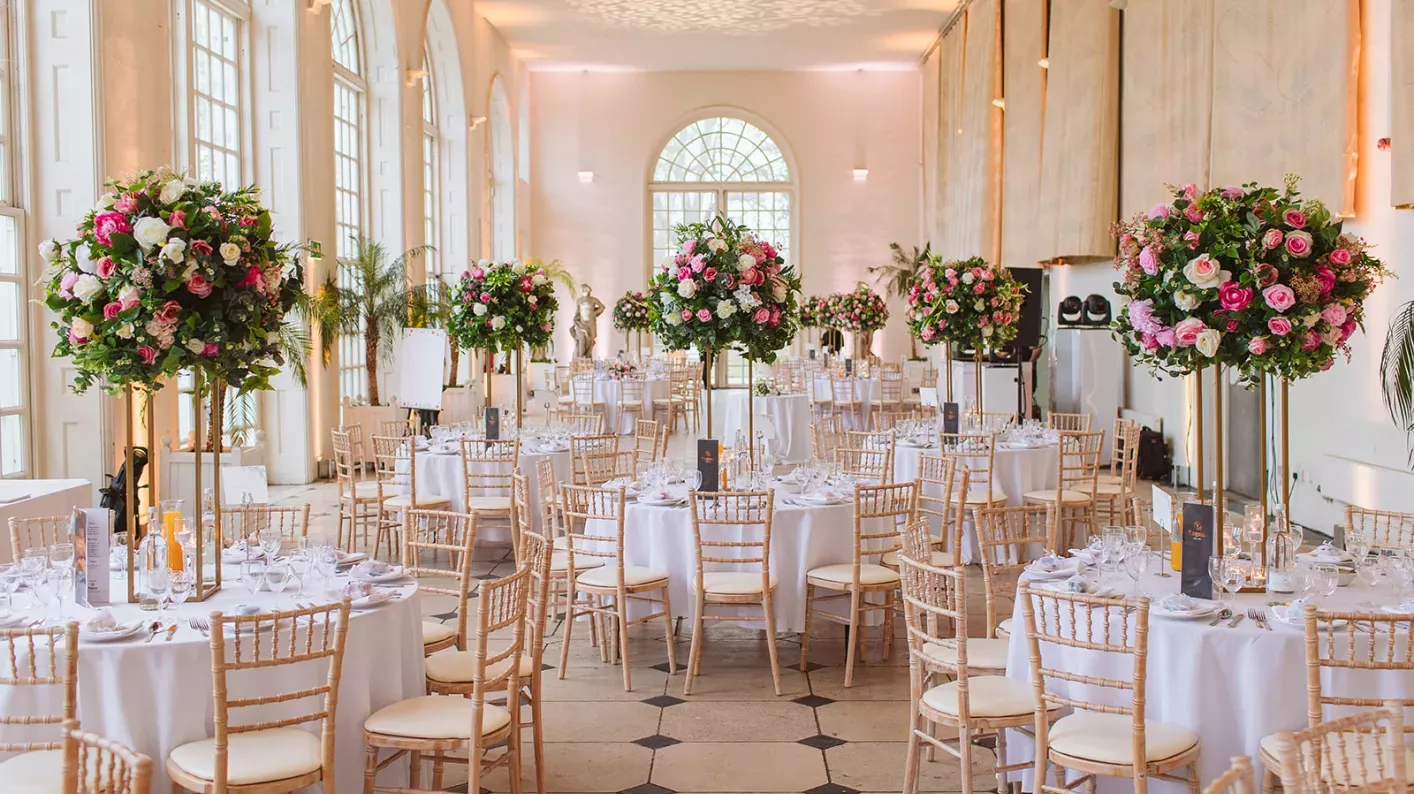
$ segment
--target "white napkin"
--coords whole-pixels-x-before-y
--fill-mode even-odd
[[[111,632],[115,630],[119,627],[119,623],[110,610],[105,608],[98,611],[98,613],[84,622],[83,629],[88,632]]]

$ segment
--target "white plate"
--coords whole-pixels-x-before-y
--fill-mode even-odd
[[[337,567],[345,567],[355,565],[367,558],[367,553],[353,553],[346,554],[339,559],[337,563]]]
[[[392,581],[403,577],[404,570],[402,566],[393,566],[391,570],[383,574],[374,576],[365,575],[355,570],[351,571],[350,575],[354,580],[378,583]]]
[[[664,500],[637,498],[637,503],[645,506],[672,507],[681,506],[686,504],[686,498],[673,498]]]
[[[1123,594],[1117,591],[1112,587],[1101,584],[1095,591],[1086,593],[1076,593],[1076,595],[1081,595],[1105,598],[1106,597],[1122,597]],[[1071,594],[1071,591],[1067,587],[1065,581],[1049,582],[1038,584],[1036,589],[1060,593]]]
[[[1150,615],[1163,618],[1178,620],[1196,620],[1204,618],[1209,618],[1216,614],[1217,610],[1216,606],[1210,604],[1190,611],[1172,610],[1166,610],[1159,606],[1151,607]]]
[[[1032,561],[1024,570],[1030,579],[1043,581],[1068,578],[1077,573],[1080,567],[1078,561],[1053,570],[1048,571],[1036,567],[1036,562]]]
[[[91,631],[81,628],[79,634],[79,639],[83,642],[92,642],[99,643],[116,641],[128,638],[148,630],[149,624],[141,620],[132,624],[120,626],[113,631]]]
[[[1291,629],[1301,631],[1305,631],[1305,624],[1304,615],[1293,620],[1286,617],[1275,607],[1268,607],[1268,613],[1272,621]],[[1348,621],[1344,620],[1318,621],[1318,628],[1322,630],[1329,628],[1339,629],[1347,625]]]
[[[843,497],[802,496],[801,496],[796,500],[803,505],[808,506],[834,506],[847,504],[849,500]]]

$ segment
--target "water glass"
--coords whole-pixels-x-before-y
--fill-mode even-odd
[[[291,570],[289,566],[283,563],[271,563],[265,567],[264,578],[265,584],[271,593],[278,594],[283,591],[291,575]]]
[[[0,567],[0,590],[5,594],[7,607],[13,612],[13,598],[22,581],[20,567],[18,563],[2,563]]]
[[[1147,546],[1132,544],[1126,548],[1123,563],[1125,571],[1134,584],[1133,595],[1137,596],[1142,594],[1138,583],[1150,570],[1151,556]]]
[[[158,604],[159,622],[166,601],[170,595],[172,577],[174,572],[170,568],[164,567],[148,569],[145,573],[145,586],[149,594]]]
[[[299,581],[298,596],[304,597],[306,582],[309,577],[312,568],[311,551],[307,548],[302,548],[291,555],[288,562],[290,569],[291,575]]]
[[[270,527],[265,527],[260,530],[258,534],[258,540],[260,547],[264,552],[267,560],[273,560],[277,557],[283,542],[283,536],[278,528]]]
[[[192,571],[185,570],[172,572],[169,582],[168,596],[170,601],[175,607],[172,619],[175,623],[178,619],[177,609],[186,602],[192,593],[195,585],[195,578]]]
[[[59,615],[50,615],[51,609],[58,599],[64,577],[57,571],[43,571],[33,586],[33,595],[45,625],[57,625]]]
[[[1223,556],[1220,568],[1220,578],[1223,589],[1229,593],[1229,602],[1235,604],[1235,595],[1248,583],[1248,563],[1235,556]]]
[[[241,575],[242,583],[250,594],[254,595],[260,591],[264,578],[266,565],[265,561],[246,559],[241,566]]]
[[[1137,545],[1147,547],[1149,535],[1147,526],[1128,526],[1124,528],[1126,536],[1127,542],[1132,545]]]
[[[1327,599],[1334,594],[1338,584],[1338,572],[1336,567],[1327,565],[1317,565],[1311,567],[1311,590],[1315,594]]]
[[[48,557],[50,565],[55,567],[68,569],[73,567],[75,560],[75,546],[71,543],[55,543],[49,547]]]

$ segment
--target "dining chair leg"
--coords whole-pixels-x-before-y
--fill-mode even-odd
[[[693,682],[699,671],[701,648],[704,627],[702,595],[694,594],[695,609],[693,619],[691,638],[683,691],[685,695],[690,695]]]
[[[415,789],[420,787],[421,781],[422,753],[416,751],[409,751],[409,787]]]
[[[364,794],[373,794],[378,764],[378,748],[372,745],[366,746],[365,777],[363,790]]]
[[[542,670],[536,669],[532,673],[530,697],[531,701],[533,755],[535,766],[537,794],[545,794],[543,722],[541,705],[542,679]]]
[[[892,656],[894,641],[895,615],[896,607],[896,590],[889,590],[886,595],[884,614],[883,660],[888,661]]]
[[[915,794],[917,790],[917,779],[920,763],[920,745],[921,739],[918,734],[920,718],[918,704],[922,689],[921,681],[922,673],[918,665],[910,662],[909,736],[906,757],[902,794]]]
[[[508,687],[507,694],[507,704],[511,719],[510,730],[507,740],[509,785],[511,794],[520,794],[521,788],[522,763],[521,756],[521,710],[518,703],[520,688],[518,681],[513,693]]]
[[[566,677],[571,637],[574,623],[576,619],[575,608],[575,589],[573,580],[569,579],[566,584],[565,618],[563,623],[564,633],[561,641],[560,660],[558,678],[563,681]]]
[[[846,688],[851,687],[858,646],[862,644],[863,628],[860,624],[860,608],[861,594],[858,588],[854,588],[851,593],[849,618],[850,640],[847,650],[845,677],[844,684]]]
[[[812,624],[814,593],[814,586],[807,583],[803,631],[801,637],[801,647],[799,667],[800,672],[805,673],[808,667],[808,656]]]
[[[781,684],[773,604],[769,591],[763,599],[762,605],[765,622],[767,648],[775,693],[779,698],[783,693]]]
[[[434,755],[432,767],[432,786],[434,791],[442,789],[445,769],[445,755],[439,752]]]
[[[632,692],[628,625],[627,602],[626,594],[621,590],[617,593],[615,607],[615,628],[619,642],[618,647],[621,653],[624,687],[626,692]]]
[[[967,792],[973,791],[972,783],[973,779],[972,762],[973,739],[970,725],[963,724],[958,726],[958,751],[960,766],[961,790]]]
[[[480,791],[481,763],[483,747],[480,732],[474,728],[468,754],[468,776],[467,791]],[[512,786],[516,786],[516,781],[512,779]]]
[[[669,666],[669,675],[677,673],[677,667],[675,655],[674,636],[673,626],[674,620],[668,588],[665,584],[662,590],[662,598],[665,642]]]

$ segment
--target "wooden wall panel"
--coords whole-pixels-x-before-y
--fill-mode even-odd
[[[967,12],[962,91],[961,89],[957,166],[950,182],[957,200],[950,205],[952,222],[957,225],[956,250],[942,252],[949,257],[961,259],[977,255],[994,262],[999,257],[1001,119],[1002,111],[992,103],[1001,93],[999,89],[1000,24],[1001,0],[975,0]]]
[[[1001,181],[1001,261],[1008,265],[1033,264],[1047,254],[1037,241],[1042,133],[1045,107],[1045,71],[1038,64],[1046,53],[1044,0],[1004,0],[1003,86],[1006,105],[1003,126],[1003,163]]]

